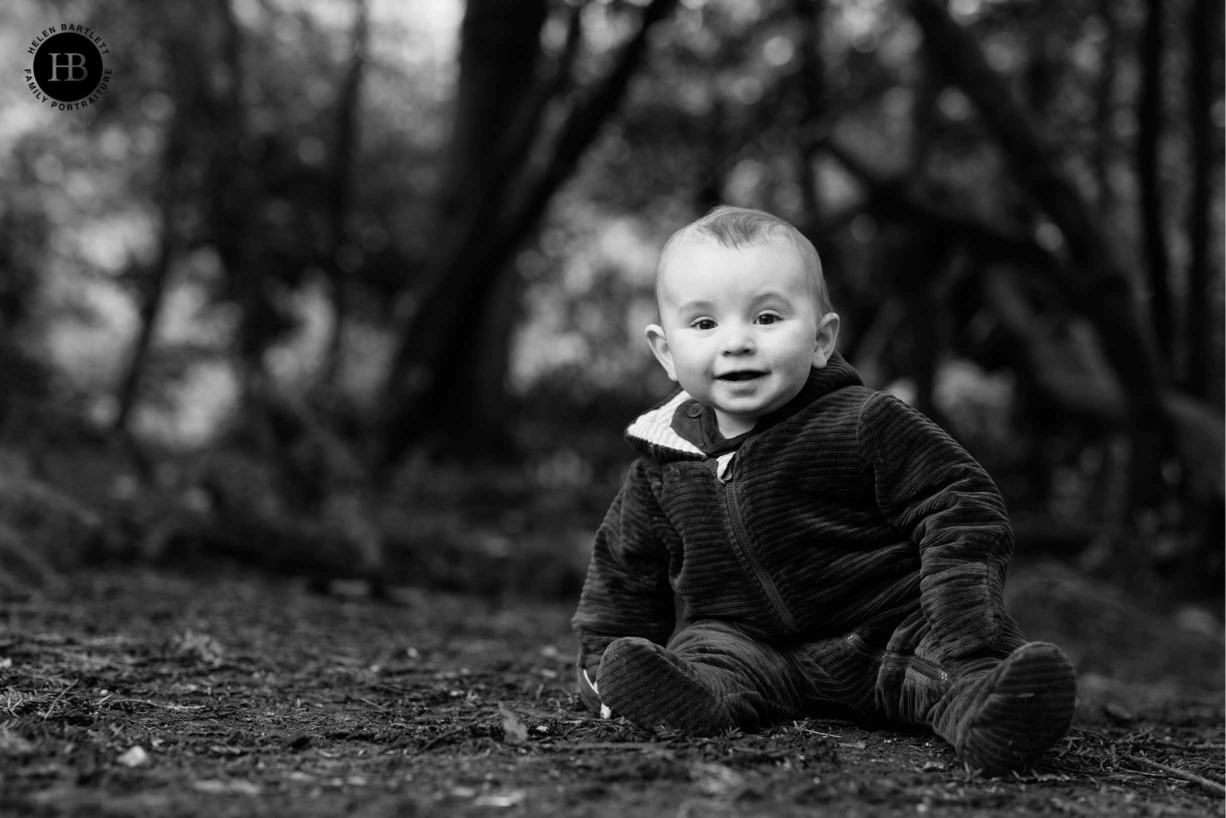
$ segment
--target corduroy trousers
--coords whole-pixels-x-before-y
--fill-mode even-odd
[[[1014,621],[1006,615],[998,640],[988,649],[968,657],[952,658],[943,651],[922,612],[918,610],[896,626],[887,638],[874,639],[857,632],[807,643],[773,644],[752,638],[732,623],[716,620],[699,620],[682,627],[669,641],[666,649],[690,665],[707,684],[721,693],[737,726],[749,731],[774,721],[809,716],[845,717],[868,723],[930,726],[939,735],[950,742],[967,691],[1025,641]]]

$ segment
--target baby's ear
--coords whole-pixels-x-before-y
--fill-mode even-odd
[[[824,368],[836,350],[840,321],[839,316],[835,313],[831,312],[822,317],[819,321],[816,335],[813,362],[813,367],[819,369]]]
[[[662,327],[656,324],[650,324],[645,331],[645,335],[653,353],[671,380],[677,381],[676,373],[671,351],[666,335]]]

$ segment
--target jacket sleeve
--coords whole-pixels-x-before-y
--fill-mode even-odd
[[[876,393],[863,405],[858,431],[862,462],[870,469],[878,506],[886,519],[918,545],[920,558],[920,588],[922,609],[946,651],[953,657],[966,656],[991,646],[999,636],[1004,615],[1003,586],[1013,550],[1013,535],[1001,494],[987,473],[958,443],[926,417],[902,402],[884,393]]]
[[[581,696],[590,708],[600,710],[600,701],[593,686],[602,655],[610,642],[625,636],[640,636],[661,644],[667,641],[675,625],[675,611],[672,591],[668,581],[669,555],[662,534],[668,525],[651,489],[653,464],[644,457],[635,462],[596,535],[591,559],[577,611],[571,621],[579,643],[578,679]]]

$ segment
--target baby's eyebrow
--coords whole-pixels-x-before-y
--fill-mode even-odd
[[[766,301],[775,300],[785,302],[789,302],[789,298],[786,294],[776,291],[771,290],[759,294],[754,297],[751,303],[756,304]]]
[[[691,300],[678,307],[678,312],[703,311],[709,311],[713,309],[713,303],[703,300]]]

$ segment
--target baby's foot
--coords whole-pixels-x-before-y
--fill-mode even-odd
[[[643,728],[651,729],[661,725],[695,735],[709,735],[737,726],[728,706],[727,699],[712,681],[703,681],[698,669],[651,641],[637,637],[626,637],[615,640],[607,647],[599,668],[597,684],[602,701],[617,715],[623,716]]]
[[[1071,723],[1076,697],[1075,673],[1071,662],[1059,648],[1048,643],[1032,642],[1018,647],[977,685],[967,690],[954,731],[953,743],[960,757],[967,766],[988,775],[995,775],[1024,767],[1034,762],[1066,733]]]

